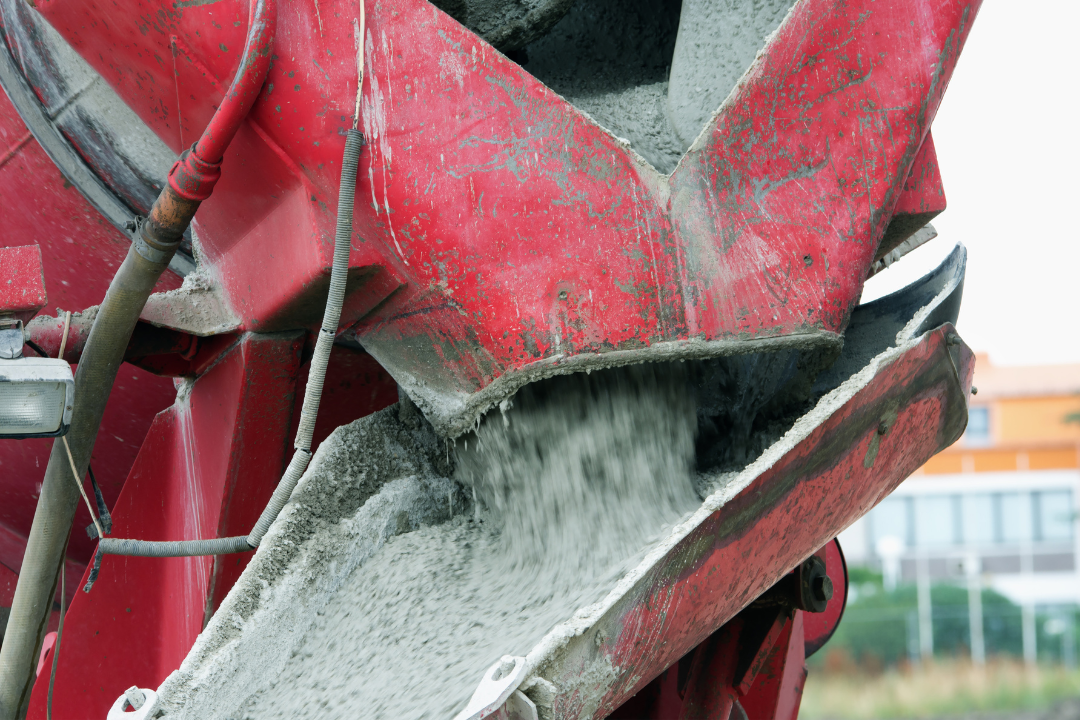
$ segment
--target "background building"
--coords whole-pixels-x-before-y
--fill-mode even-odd
[[[966,569],[976,569],[983,585],[994,589],[1021,606],[1080,604],[1080,534],[1076,531],[1080,504],[1080,364],[1031,367],[995,367],[984,354],[977,357],[974,381],[979,393],[971,398],[968,430],[958,443],[936,456],[876,508],[841,535],[840,539],[850,565],[882,570],[887,584],[915,582],[921,572],[933,582],[965,579]]]

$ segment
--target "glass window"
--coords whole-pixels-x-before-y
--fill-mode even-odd
[[[1072,494],[1070,490],[1056,490],[1035,493],[1037,515],[1039,522],[1037,539],[1050,542],[1065,541],[1072,541],[1073,519],[1074,512],[1072,501]]]
[[[952,498],[947,495],[933,495],[919,497],[915,499],[916,540],[919,547],[931,547],[951,545],[954,540],[954,516]]]
[[[964,437],[966,441],[975,444],[984,444],[990,441],[989,407],[970,407],[968,413],[968,422]]]
[[[987,494],[968,494],[961,497],[961,515],[962,535],[964,543],[975,546],[988,544],[993,542],[995,538],[994,527],[994,512],[992,495]]]
[[[890,497],[881,502],[870,514],[873,540],[875,549],[881,539],[887,537],[894,537],[910,546],[909,527],[909,503],[907,498]]]
[[[999,537],[1002,542],[1009,543],[1016,543],[1033,540],[1033,510],[1031,500],[1031,493],[1003,493],[999,495],[1000,501],[1000,516],[1001,524]]]

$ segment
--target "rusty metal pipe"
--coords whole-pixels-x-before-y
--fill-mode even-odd
[[[267,75],[276,19],[275,0],[254,0],[244,58],[223,103],[192,151],[186,151],[170,170],[168,183],[160,193],[112,281],[91,328],[75,377],[75,397],[71,429],[66,437],[75,467],[81,475],[86,473],[104,410],[136,323],[151,292],[170,261],[201,202],[209,196],[219,176],[221,156],[252,105]],[[80,496],[62,443],[54,443],[40,494],[0,654],[0,720],[17,720],[26,714],[35,677],[36,659],[43,641],[70,530]],[[195,151],[203,147],[203,157]]]
[[[45,634],[68,537],[80,497],[62,442],[54,442],[34,517],[0,655],[0,717],[13,720],[25,716],[34,679],[35,661]],[[106,404],[133,330],[146,300],[178,247],[182,230],[169,245],[160,242],[167,233],[153,238],[155,225],[148,221],[112,281],[93,325],[75,375],[75,398],[71,428],[66,438],[79,474],[85,474]],[[156,202],[151,215],[160,207]],[[162,195],[172,193],[167,187]]]

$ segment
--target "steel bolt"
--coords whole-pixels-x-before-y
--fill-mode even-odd
[[[823,575],[814,579],[812,585],[812,589],[815,599],[822,601],[828,601],[832,598],[834,590],[831,579],[827,575]]]

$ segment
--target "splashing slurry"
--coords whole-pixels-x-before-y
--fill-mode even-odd
[[[504,654],[525,654],[555,625],[602,598],[658,537],[699,503],[693,488],[696,412],[688,382],[676,366],[646,366],[557,378],[521,390],[508,410],[490,415],[477,431],[456,442],[457,479],[475,492],[476,503],[449,522],[398,535],[355,571],[325,607],[277,680],[245,702],[244,718],[450,718],[466,704],[486,668]]]

